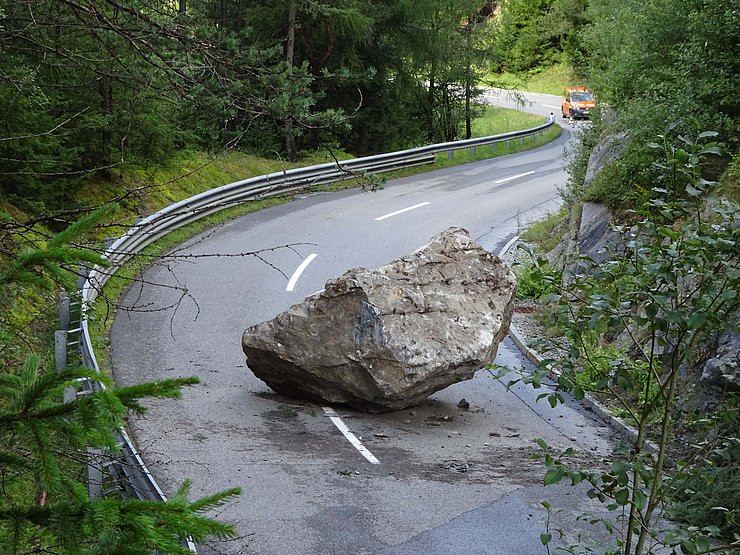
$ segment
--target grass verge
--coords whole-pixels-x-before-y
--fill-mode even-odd
[[[582,84],[582,80],[576,75],[572,68],[563,64],[557,64],[546,68],[539,68],[523,74],[504,73],[487,75],[483,82],[488,86],[538,93],[561,95],[567,86]]]

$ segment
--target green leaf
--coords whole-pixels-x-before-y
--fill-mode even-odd
[[[698,189],[697,189],[691,185],[687,185],[685,189],[688,195],[692,196],[693,197],[697,197],[701,195],[702,193],[703,192]]]
[[[657,314],[660,308],[658,304],[653,302],[645,306],[645,312],[647,317],[651,319],[655,317]]]
[[[647,501],[647,497],[644,492],[638,490],[634,491],[634,501],[635,505],[638,510],[642,510],[646,507]]]
[[[547,545],[551,542],[552,538],[552,534],[550,533],[544,533],[540,534],[540,540],[542,544],[542,545]]]
[[[615,501],[621,506],[623,506],[627,504],[629,500],[629,495],[630,491],[626,488],[622,488],[615,491],[614,496]]]
[[[545,474],[543,481],[544,485],[552,485],[558,483],[562,480],[566,473],[564,467],[557,467],[553,468],[550,468]]]
[[[695,330],[701,328],[705,324],[707,317],[706,313],[702,312],[698,312],[691,315],[687,323],[687,328],[690,330]]]
[[[709,541],[706,537],[701,536],[696,538],[695,542],[698,550],[704,552],[709,552],[711,545]]]

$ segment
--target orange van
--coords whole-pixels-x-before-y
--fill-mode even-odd
[[[592,92],[581,86],[567,88],[564,93],[561,105],[561,113],[563,118],[571,118],[575,119],[582,118],[588,118],[591,112],[595,107],[595,99]]]

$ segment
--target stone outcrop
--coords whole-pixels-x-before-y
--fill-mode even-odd
[[[462,228],[449,228],[413,254],[376,269],[353,269],[326,284],[325,289],[268,321],[249,328],[243,334],[242,344],[250,370],[277,393],[321,402],[346,404],[358,409],[376,412],[396,410],[416,404],[434,392],[460,381],[472,378],[475,372],[494,360],[499,342],[508,334],[516,288],[515,276],[501,260],[481,247]]]
[[[620,158],[624,151],[628,141],[628,137],[626,133],[623,132],[612,135],[604,135],[599,142],[593,149],[590,154],[584,179],[584,188],[586,189],[590,187],[599,172],[606,166]]]
[[[707,385],[713,386],[722,389],[729,389],[733,391],[740,391],[740,335],[733,331],[729,331],[722,334],[719,338],[716,351],[715,356],[708,360],[703,369],[701,377],[701,381]]]
[[[572,212],[567,230],[560,245],[546,255],[550,263],[564,269],[566,275],[587,271],[587,264],[575,262],[578,257],[589,257],[598,263],[603,262],[607,257],[602,250],[605,246],[613,247],[619,244],[619,237],[608,227],[615,217],[606,206],[586,201],[578,212]],[[626,147],[628,137],[624,132],[611,135],[604,135],[590,153],[584,178],[583,189],[586,190],[590,188],[600,171],[620,158]]]

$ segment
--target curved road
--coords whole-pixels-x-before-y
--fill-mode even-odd
[[[220,517],[238,525],[241,535],[236,539],[199,546],[199,554],[397,555],[490,554],[525,555],[544,552],[538,536],[545,531],[546,514],[539,502],[545,498],[563,510],[553,514],[553,523],[570,530],[581,530],[576,518],[586,507],[572,488],[541,488],[543,468],[529,457],[538,436],[556,447],[578,446],[585,461],[594,460],[611,448],[608,430],[575,404],[553,410],[534,402],[535,393],[524,387],[508,392],[486,372],[439,392],[414,409],[375,416],[335,407],[336,413],[371,456],[367,457],[344,437],[324,407],[277,396],[246,369],[239,341],[244,328],[271,317],[323,287],[324,281],[356,266],[373,267],[414,251],[436,233],[452,225],[466,228],[484,247],[496,252],[527,222],[558,208],[557,186],[565,180],[561,165],[568,133],[542,149],[396,180],[377,193],[350,191],[299,196],[293,202],[236,219],[177,248],[179,257],[152,267],[128,293],[111,329],[114,374],[120,385],[181,375],[199,375],[203,383],[184,392],[183,401],[151,402],[148,417],[131,422],[131,430],[149,466],[169,494],[186,478],[193,479],[195,496],[234,486],[243,487],[242,497],[222,509]],[[508,340],[500,348],[496,363],[519,367],[527,363]],[[541,102],[530,111],[553,112]],[[471,404],[468,411],[457,407],[463,397]],[[241,254],[268,248],[258,257]],[[176,309],[158,310],[176,303]]]

